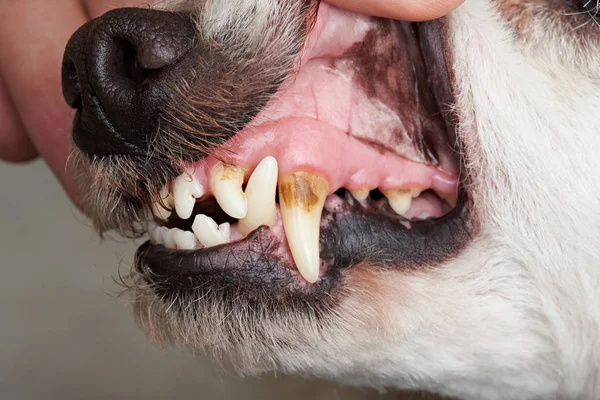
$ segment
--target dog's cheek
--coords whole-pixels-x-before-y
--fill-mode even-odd
[[[556,75],[563,75],[563,79],[571,79],[573,75],[592,76],[596,82],[600,79],[600,26],[597,22],[597,17],[584,11],[578,11],[570,6],[571,2],[559,0],[499,0],[492,3],[512,32],[514,39],[521,49],[540,69]]]
[[[374,335],[391,336],[402,336],[417,325],[411,315],[411,307],[417,299],[415,295],[415,286],[411,284],[415,277],[393,269],[385,270],[367,264],[363,264],[346,271],[344,281],[344,299],[340,305],[342,320],[346,316],[361,322],[361,326],[367,327]]]

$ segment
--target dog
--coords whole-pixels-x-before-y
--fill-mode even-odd
[[[357,15],[314,0],[168,0],[151,7],[113,10],[81,27],[68,42],[63,65],[63,88],[66,102],[77,111],[73,125],[73,156],[87,213],[100,233],[115,232],[130,238],[148,234],[150,239],[138,249],[132,273],[123,279],[134,299],[134,316],[153,341],[203,351],[239,373],[255,375],[273,370],[384,390],[416,390],[463,399],[591,399],[600,397],[600,178],[596,170],[600,146],[600,120],[594,113],[600,101],[600,29],[597,4],[583,0],[469,0],[449,15],[433,22],[409,23]]]

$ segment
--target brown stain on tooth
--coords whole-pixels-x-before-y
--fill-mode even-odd
[[[223,164],[217,168],[220,168],[219,172],[220,176],[220,178],[224,180],[234,180],[239,179],[240,173],[243,169],[233,164]]]
[[[286,205],[298,207],[308,212],[324,198],[329,192],[329,183],[325,178],[316,174],[307,172],[296,172],[285,176],[280,179],[279,186],[279,193],[280,201],[284,202]]]

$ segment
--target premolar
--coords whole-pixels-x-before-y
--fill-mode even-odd
[[[196,239],[193,233],[189,231],[184,231],[175,227],[172,231],[174,241],[176,249],[187,250],[193,250],[196,246]]]
[[[413,188],[411,189],[402,189],[382,191],[385,197],[387,198],[391,208],[398,214],[403,215],[409,210],[412,204],[412,200],[420,195],[423,189],[417,188]]]
[[[359,190],[354,190],[350,191],[352,195],[356,200],[360,201],[364,201],[369,197],[369,193],[370,193],[369,189],[357,189]]]
[[[212,170],[211,188],[217,202],[224,212],[234,218],[241,219],[245,218],[248,210],[248,204],[246,195],[242,189],[244,178],[244,170],[234,165],[220,163]]]
[[[164,246],[168,248],[173,249],[175,248],[175,243],[172,230],[171,230],[166,227],[163,226],[159,228],[160,234],[161,242]]]
[[[262,160],[255,169],[248,181],[245,193],[247,197],[247,216],[239,221],[238,228],[240,233],[245,236],[262,225],[273,227],[276,221],[276,205],[275,200],[277,187],[278,171],[278,164],[275,158],[269,156]]]
[[[282,177],[279,182],[279,193],[281,216],[289,247],[296,265],[301,275],[310,283],[316,282],[319,276],[320,262],[319,245],[321,216],[326,197],[329,193],[329,183],[324,177],[312,173],[302,172],[295,172]]]
[[[214,220],[206,215],[201,214],[196,216],[193,224],[192,229],[196,237],[203,246],[210,247],[226,243],[228,243],[230,239],[230,223],[224,223],[218,226]]]

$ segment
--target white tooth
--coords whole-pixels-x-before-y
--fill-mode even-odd
[[[146,221],[146,230],[148,233],[148,235],[151,231],[157,227],[158,227],[158,224],[152,219]]]
[[[211,189],[220,207],[229,215],[234,218],[241,219],[246,217],[248,207],[247,198],[242,189],[242,185],[244,180],[244,170],[234,165],[220,163],[213,169],[211,183]]]
[[[238,228],[241,234],[245,236],[262,225],[273,227],[276,221],[276,205],[275,200],[277,187],[278,169],[278,165],[277,160],[273,157],[269,156],[262,160],[256,168],[249,179],[245,192],[248,206],[246,217],[240,220],[238,224]]]
[[[194,206],[197,199],[203,196],[205,192],[203,187],[195,177],[192,170],[186,170],[183,174],[176,178],[173,184],[173,192],[175,211],[180,218],[185,220],[191,217]]]
[[[152,211],[155,217],[166,221],[171,215],[172,211],[164,208],[162,204],[157,201],[152,206]],[[169,191],[168,185],[165,185],[160,192],[160,196],[165,206],[169,208],[173,208],[173,198]]]
[[[397,214],[404,215],[411,207],[413,198],[418,197],[423,190],[418,188],[414,188],[412,189],[400,189],[394,190],[382,191],[384,195],[388,200],[391,207]]]
[[[155,226],[149,227],[149,235],[150,239],[153,244],[161,244],[162,242],[162,237],[160,232],[160,228],[159,226],[155,224]]]
[[[316,282],[319,276],[320,262],[319,245],[321,216],[326,197],[329,191],[329,185],[326,179],[318,175],[304,172],[296,172],[283,177],[279,182],[279,193],[281,217],[289,246],[295,263],[301,275],[310,283]]]
[[[367,189],[357,189],[359,190],[350,191],[352,195],[356,200],[360,201],[364,201],[368,198],[370,191]]]
[[[172,230],[174,242],[177,249],[187,250],[191,250],[195,248],[196,239],[193,233],[189,231],[184,231],[180,229],[176,228]]]
[[[169,228],[162,226],[164,227],[160,227],[160,235],[162,240],[162,244],[167,248],[171,249],[175,249],[175,244],[172,230],[168,229]]]
[[[220,232],[219,228],[214,220],[206,215],[201,214],[196,216],[193,224],[192,229],[196,237],[203,246],[210,247],[226,243],[222,234],[226,232],[229,237],[229,223],[225,228],[225,224],[222,224],[224,231]]]
[[[223,243],[228,243],[230,240],[231,235],[230,228],[230,224],[228,223],[222,223],[219,227],[219,232],[223,241]]]

